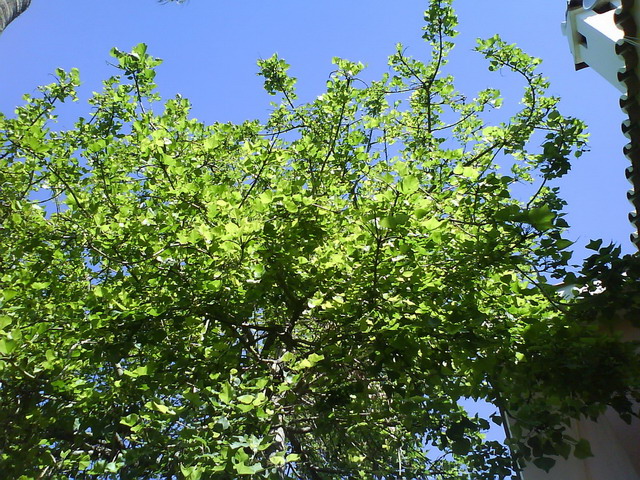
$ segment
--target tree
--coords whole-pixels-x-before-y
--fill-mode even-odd
[[[79,72],[57,70],[57,79],[9,117],[1,116],[0,213],[4,253],[0,261],[0,467],[8,479],[287,478],[326,479],[336,478],[491,479],[511,476],[516,461],[532,459],[548,469],[552,454],[586,455],[588,445],[563,433],[572,418],[596,417],[609,405],[630,416],[629,395],[635,395],[637,361],[632,347],[600,332],[579,300],[563,300],[549,282],[566,274],[570,242],[563,238],[562,200],[548,183],[569,171],[569,155],[579,156],[586,146],[582,123],[557,111],[558,99],[544,95],[547,83],[536,71],[537,61],[497,37],[479,42],[477,51],[488,59],[490,70],[508,71],[524,80],[523,108],[503,123],[489,124],[483,114],[502,105],[499,91],[486,88],[471,101],[454,89],[453,78],[443,73],[457,20],[448,0],[430,3],[423,32],[432,56],[424,62],[408,56],[401,45],[389,60],[390,72],[379,80],[364,82],[363,65],[338,58],[324,94],[307,103],[298,101],[285,61],[275,56],[258,62],[267,92],[277,98],[267,122],[205,125],[189,117],[190,102],[179,96],[161,103],[154,89],[154,69],[160,62],[139,45],[129,53],[112,50],[121,74],[105,80],[103,90],[88,100],[93,110],[70,129],[55,128],[57,103],[76,99]],[[482,438],[491,422],[501,424],[507,415],[516,421],[515,435],[504,444]],[[463,399],[485,400],[500,409],[486,418],[464,409]],[[526,201],[515,199],[510,188],[523,183],[534,187]]]
[[[31,3],[31,0],[0,0],[0,35],[8,25],[14,20],[25,12],[29,7]],[[163,0],[167,2],[175,2],[182,3],[186,0]]]

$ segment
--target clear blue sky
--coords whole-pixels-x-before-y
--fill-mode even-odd
[[[91,91],[100,89],[100,81],[115,72],[108,64],[110,47],[116,46],[125,51],[141,41],[147,43],[151,54],[165,59],[157,78],[162,95],[168,98],[178,92],[192,100],[194,116],[208,122],[266,118],[270,99],[262,90],[255,62],[276,52],[292,65],[291,73],[299,78],[301,99],[312,98],[321,93],[335,55],[367,63],[372,79],[385,70],[387,57],[401,41],[416,58],[427,52],[420,38],[426,0],[328,0],[316,1],[284,0],[191,0],[183,5],[161,5],[153,0],[33,0],[31,8],[0,36],[0,111],[10,113],[21,101],[22,93],[34,93],[37,86],[51,81],[54,68],[80,68],[85,100]],[[624,195],[630,187],[623,174],[627,164],[621,150],[626,141],[619,128],[624,117],[618,106],[618,91],[589,69],[575,73],[566,40],[559,29],[564,16],[564,0],[533,2],[506,0],[487,2],[456,0],[461,32],[451,67],[461,90],[469,96],[489,85],[504,89],[510,99],[522,90],[520,84],[514,84],[514,76],[487,73],[480,57],[471,51],[476,37],[488,37],[498,32],[506,41],[516,43],[529,53],[543,59],[542,70],[552,83],[551,91],[562,98],[563,112],[585,119],[591,131],[591,151],[576,162],[568,176],[559,183],[563,197],[568,203],[569,238],[576,240],[577,256],[585,255],[581,247],[594,237],[621,244],[625,252],[635,251],[628,238],[632,228],[626,217],[632,207]]]

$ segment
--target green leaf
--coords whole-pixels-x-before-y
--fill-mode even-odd
[[[2,338],[4,339],[0,339],[0,354],[7,355],[11,354],[16,348],[17,347],[17,343],[14,339]]]
[[[296,360],[296,356],[293,352],[287,351],[281,356],[280,361],[285,363],[289,363]]]
[[[544,231],[549,229],[553,227],[553,223],[555,218],[555,212],[554,214],[547,205],[531,209],[527,212],[529,223],[540,231]]]
[[[18,290],[8,289],[3,289],[2,291],[2,295],[4,299],[5,303],[12,299],[18,294]]]
[[[130,377],[135,378],[140,376],[144,376],[148,375],[148,367],[146,366],[140,366],[133,370],[133,371],[126,370],[125,369],[124,374]]]
[[[255,397],[254,395],[246,394],[237,397],[237,400],[245,404],[250,404],[254,401]]]
[[[382,217],[380,221],[380,225],[385,228],[392,229],[407,222],[410,218],[410,216],[406,214],[396,214],[398,215],[388,216]]]
[[[399,186],[399,190],[404,194],[409,195],[415,192],[419,189],[420,185],[419,179],[414,176],[407,176],[402,179]]]
[[[593,456],[593,455],[589,441],[585,439],[580,439],[576,444],[574,448],[574,454],[577,458],[582,459],[588,458]]]
[[[180,463],[180,470],[185,480],[198,480],[202,477],[203,470],[196,466],[191,466],[187,467]]]
[[[153,401],[151,402],[147,402],[146,407],[161,413],[163,414],[174,415],[175,411],[171,408],[163,404]]]
[[[287,211],[291,213],[295,213],[298,212],[299,208],[297,203],[288,198],[283,199],[283,203]]]
[[[420,219],[427,215],[427,214],[431,213],[431,210],[426,209],[422,208],[417,208],[419,209],[414,210],[414,214],[416,217],[416,218]]]
[[[320,354],[311,353],[307,358],[302,360],[296,364],[295,369],[300,370],[314,367],[317,363],[325,358],[324,355],[318,355]]]
[[[471,443],[469,439],[465,438],[461,438],[452,443],[451,449],[454,454],[463,456],[468,454],[471,449]]]
[[[540,457],[542,458],[537,458],[533,460],[534,465],[543,470],[548,473],[554,465],[555,465],[556,461],[555,459],[548,457]]]
[[[218,139],[219,138],[217,138],[213,136],[209,136],[209,137],[204,139],[203,146],[208,150],[212,150],[216,148],[219,144],[220,143]]]
[[[273,464],[277,466],[281,466],[286,464],[286,460],[284,456],[284,453],[280,452],[273,455],[269,458],[269,461]]]
[[[225,403],[230,403],[232,398],[233,398],[233,390],[231,386],[228,382],[225,382],[222,386],[220,391],[218,395],[220,400]]]
[[[140,419],[139,415],[135,414],[131,414],[121,419],[120,422],[122,424],[130,427],[133,426],[138,423],[139,419]]]
[[[249,465],[241,464],[234,464],[234,468],[239,475],[254,475],[262,471],[263,469],[262,465],[258,463],[258,464]]]
[[[6,315],[0,315],[0,330],[3,330],[13,322],[13,319],[10,317]]]
[[[78,469],[82,471],[83,470],[88,469],[92,462],[91,461],[91,457],[88,455],[83,455],[79,458],[78,463]]]
[[[259,196],[260,201],[264,204],[266,205],[270,204],[273,200],[274,197],[273,192],[269,191],[262,192]]]
[[[591,240],[585,247],[585,248],[596,251],[599,251],[602,245],[603,241],[602,239],[597,239],[599,240]]]

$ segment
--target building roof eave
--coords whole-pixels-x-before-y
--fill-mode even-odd
[[[620,99],[620,106],[627,117],[622,126],[622,131],[629,140],[623,151],[630,163],[625,172],[626,176],[633,188],[626,194],[634,209],[629,218],[635,230],[631,237],[632,243],[640,250],[640,158],[640,40],[637,35],[640,24],[640,0],[627,0],[587,2],[587,9],[583,0],[567,0],[566,22],[562,25],[567,36],[577,71],[593,62],[592,67],[623,93]],[[614,42],[616,59],[611,54],[611,42]]]
[[[618,73],[618,77],[627,90],[621,99],[621,108],[629,118],[622,123],[622,131],[630,141],[625,147],[623,151],[630,163],[625,172],[626,177],[633,187],[627,193],[628,200],[632,203],[635,211],[629,214],[629,219],[635,228],[635,232],[631,235],[631,240],[640,251],[640,220],[638,216],[640,209],[640,158],[640,76],[638,32],[638,25],[640,25],[640,1],[632,0],[622,0],[621,5],[616,11],[614,17],[617,26],[623,30],[623,40],[616,43],[616,53],[624,60],[624,70]]]

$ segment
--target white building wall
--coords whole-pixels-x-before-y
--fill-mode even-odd
[[[640,420],[636,419],[630,424],[625,423],[611,407],[597,422],[586,420],[575,422],[572,429],[566,433],[576,439],[585,439],[589,441],[593,456],[586,459],[580,459],[573,457],[566,458],[556,457],[556,465],[547,473],[533,465],[528,465],[521,471],[523,480],[640,480]],[[620,320],[613,326],[614,330],[620,334],[623,341],[640,341],[640,329],[633,327],[629,321]]]
[[[558,458],[555,466],[547,473],[533,465],[526,466],[521,473],[524,480],[640,480],[640,422],[636,421],[629,426],[621,420],[615,411],[609,410],[606,414],[599,418],[598,422],[586,421],[577,422],[573,429],[567,433],[575,438],[583,438],[589,441],[594,456],[583,460],[572,457],[568,459]]]
[[[624,68],[623,59],[617,55],[615,50],[616,42],[623,41],[623,31],[617,27],[614,19],[615,9],[602,13],[598,13],[580,8],[568,10],[566,21],[563,25],[564,34],[568,37],[571,52],[574,58],[574,63],[577,68],[588,66],[595,70],[608,81],[622,92],[626,92],[626,87],[620,82],[617,74]]]

